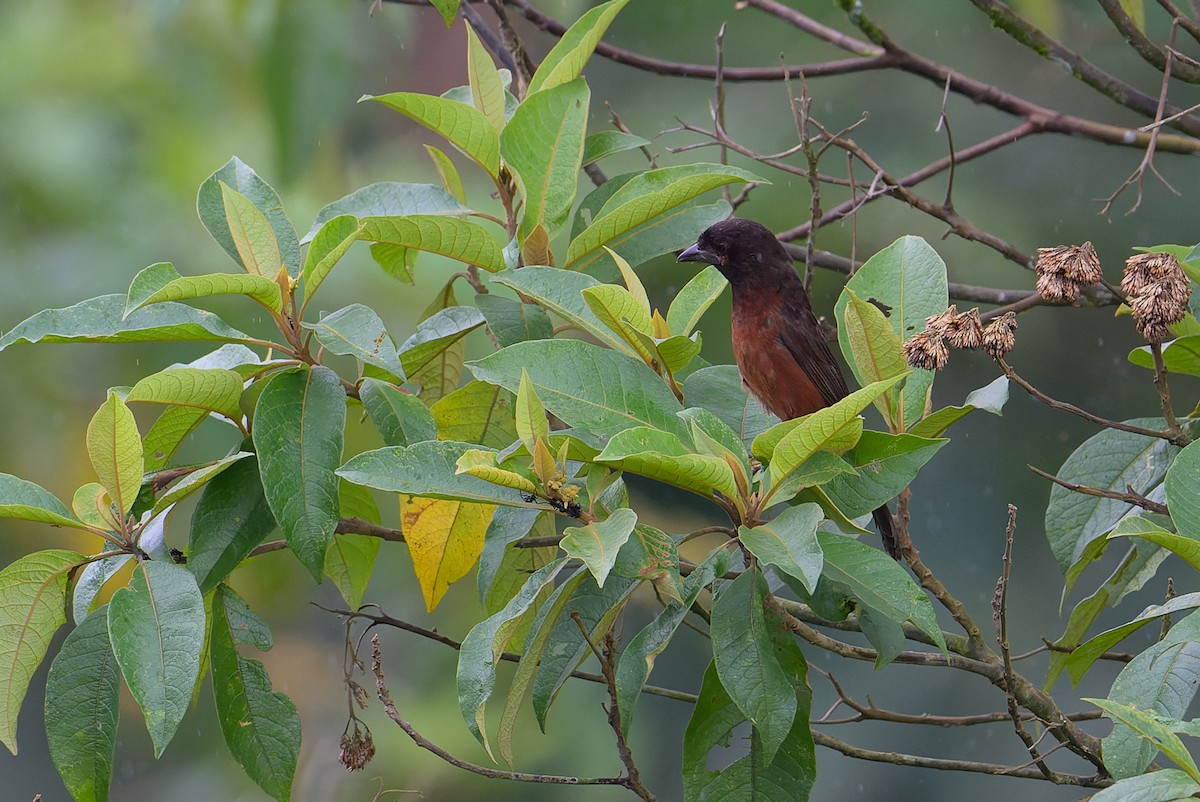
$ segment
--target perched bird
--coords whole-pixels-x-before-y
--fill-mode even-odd
[[[744,383],[769,411],[784,420],[803,416],[833,404],[848,394],[847,385],[813,312],[805,287],[785,249],[770,230],[753,220],[731,218],[712,225],[699,236],[697,242],[680,253],[677,260],[712,264],[729,280],[732,290],[732,342],[734,355]],[[889,556],[900,558],[891,514],[886,504],[873,511],[873,517]]]

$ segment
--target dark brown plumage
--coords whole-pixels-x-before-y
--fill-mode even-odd
[[[732,218],[712,225],[701,234],[696,243],[679,254],[678,261],[692,261],[713,264],[730,281],[733,297],[731,332],[734,355],[745,384],[767,409],[784,420],[806,415],[833,404],[848,394],[848,387],[812,310],[808,294],[785,249],[768,228],[751,220]],[[899,555],[891,514],[885,504],[872,513],[888,554],[898,559]]]

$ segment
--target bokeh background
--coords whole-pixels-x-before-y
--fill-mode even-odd
[[[230,268],[195,216],[195,190],[206,176],[237,154],[279,190],[293,224],[303,233],[321,206],[374,180],[437,182],[421,145],[437,138],[377,104],[356,104],[360,95],[402,90],[437,93],[466,82],[463,23],[447,29],[433,10],[355,0],[257,0],[76,2],[0,3],[0,331],[37,311],[124,289],[138,269],[167,260],[185,274]],[[1008,503],[1020,507],[1010,618],[1014,651],[1025,651],[1061,633],[1061,580],[1041,531],[1048,486],[1024,469],[1028,463],[1053,471],[1094,429],[1015,394],[1001,418],[978,414],[964,422],[914,485],[913,530],[923,554],[983,624],[989,621]],[[294,800],[456,799],[620,799],[617,789],[519,785],[485,780],[453,769],[416,747],[374,707],[368,714],[379,752],[365,771],[350,776],[335,762],[345,714],[341,623],[305,602],[341,603],[330,584],[318,587],[281,551],[238,573],[234,585],[271,622],[277,645],[261,657],[276,685],[300,707],[304,740]],[[1139,152],[1048,134],[958,168],[953,201],[962,215],[1024,249],[1093,240],[1111,280],[1132,246],[1196,242],[1197,161],[1161,154],[1157,163],[1182,197],[1151,181],[1135,215],[1097,216],[1100,205],[1142,158]],[[93,477],[82,444],[86,424],[108,389],[205,352],[203,345],[19,345],[0,354],[0,469],[37,482],[64,498]],[[1125,359],[1138,342],[1127,319],[1113,319],[1111,309],[1042,309],[1023,315],[1013,365],[1043,390],[1111,418],[1157,414],[1157,398],[1148,376]],[[1054,108],[1120,125],[1140,122],[1010,40],[966,3],[866,3],[895,39],[919,52]],[[843,55],[752,9],[736,10],[734,2],[638,2],[619,15],[605,39],[622,47],[667,59],[711,63],[718,26],[726,22],[725,60],[730,67],[810,62]],[[945,153],[945,135],[936,131],[943,90],[912,76],[869,73],[809,82],[815,117],[835,131],[870,113],[853,137],[897,176]],[[210,701],[191,712],[162,758],[156,762],[135,705],[125,697],[112,796],[115,800],[262,800],[228,755]],[[596,57],[586,71],[593,95],[591,132],[609,127],[606,101],[636,133],[652,139],[661,164],[717,158],[715,149],[671,157],[665,150],[697,139],[669,131],[679,118],[707,126],[712,87],[708,81],[656,77]],[[1028,781],[923,771],[850,761],[820,750],[816,799],[1008,799],[1021,792],[1045,800],[1075,799],[1081,792]],[[426,736],[468,760],[487,761],[457,713],[453,652],[408,634],[383,631],[391,688],[403,712]],[[1029,289],[1032,276],[988,250],[944,235],[944,226],[891,201],[880,201],[846,225],[820,231],[819,246],[863,258],[904,234],[924,235],[943,256],[954,281]],[[522,770],[595,775],[619,771],[598,688],[572,685],[562,694],[543,737],[530,716],[522,717],[516,753]],[[1001,709],[1001,697],[981,679],[893,666],[880,673],[808,650],[810,659],[863,699],[910,712],[973,713]],[[373,266],[364,250],[354,250],[322,291],[325,310],[369,297],[400,342],[455,266],[423,256],[414,286],[398,284]],[[958,730],[857,723],[826,730],[863,747],[1018,764],[1027,758],[1005,724]],[[1161,77],[1135,58],[1092,3],[1032,0],[1015,4],[1084,55],[1154,95]],[[481,613],[472,581],[461,582],[432,616],[426,613],[403,546],[385,544],[366,598],[393,614],[460,638]],[[42,719],[42,666],[20,718],[18,757],[0,751],[3,799],[68,798],[47,754]],[[675,800],[686,705],[649,697],[639,704],[633,744],[648,782],[662,800]],[[764,153],[796,142],[785,90],[779,83],[728,86],[729,132]],[[779,174],[740,211],[779,230],[808,218],[805,182]],[[635,502],[650,521],[678,534],[713,518],[696,500],[634,483]],[[685,630],[657,665],[652,682],[686,690],[698,688],[706,646]],[[934,389],[937,405],[955,403],[996,376],[996,367],[980,354],[956,353]],[[0,522],[0,564],[42,547],[96,548],[67,532]],[[959,147],[996,133],[1014,122],[952,95],[946,108]],[[1169,570],[1101,622],[1117,624],[1162,597],[1167,572],[1182,592],[1197,584],[1188,568],[1169,562]],[[692,273],[666,256],[638,268],[661,309]],[[713,363],[730,362],[727,297],[703,320],[704,356]],[[184,455],[208,459],[228,446],[222,430],[202,428]],[[1101,667],[1077,692],[1060,683],[1061,699],[1104,694],[1115,670]],[[535,0],[538,8],[569,23],[592,4],[579,0]],[[845,22],[828,1],[790,0],[792,5],[836,27]],[[236,301],[210,306],[245,331],[261,324]],[[828,313],[842,279],[819,274],[814,306]],[[1173,386],[1181,413],[1194,405],[1195,382],[1178,376]],[[644,167],[642,157],[630,153],[602,164],[609,175]],[[517,20],[535,57],[546,53],[553,40]],[[459,159],[473,204],[487,207],[486,189]],[[817,713],[832,701],[827,682],[814,675]],[[167,533],[175,544],[186,542],[186,510]],[[1089,573],[1070,602],[1104,579],[1104,566]],[[646,603],[624,625],[629,636],[652,608]],[[1197,99],[1175,85],[1171,100],[1185,108]],[[936,200],[946,191],[944,177],[925,189]],[[1044,669],[1035,657],[1022,668],[1036,679]],[[1161,37],[1165,28],[1150,10],[1150,32]],[[374,447],[364,427],[357,447]]]

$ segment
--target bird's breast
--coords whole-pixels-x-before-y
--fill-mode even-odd
[[[736,301],[732,321],[732,339],[734,355],[744,383],[768,410],[784,420],[800,417],[827,406],[820,390],[783,342],[786,328],[797,324],[784,313],[781,303],[775,301],[749,309],[739,309]]]

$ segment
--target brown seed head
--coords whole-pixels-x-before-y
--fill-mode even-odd
[[[975,349],[980,347],[982,336],[982,326],[979,316],[979,311],[977,307],[955,316],[946,324],[944,331],[944,338],[949,347],[964,349]]]
[[[929,331],[918,333],[905,342],[902,349],[907,362],[911,367],[928,370],[939,370],[946,365],[948,357],[948,349],[944,340],[941,336],[931,336]]]
[[[982,348],[995,359],[1000,359],[1015,347],[1015,331],[1017,327],[1016,313],[1010,311],[992,321],[984,330],[982,336]]]
[[[931,338],[941,338],[958,314],[956,306],[952,303],[947,309],[940,313],[926,318],[926,326],[925,330]]]
[[[357,771],[363,769],[375,755],[375,746],[369,729],[360,729],[356,721],[353,733],[344,733],[341,739],[338,761],[350,771]]]
[[[1100,280],[1102,276],[1098,255],[1089,241],[1081,245],[1039,249],[1035,269],[1038,275],[1037,292],[1045,299],[1056,302],[1076,303],[1083,287]]]
[[[1191,289],[1176,257],[1166,253],[1147,253],[1135,255],[1126,260],[1126,267],[1122,282],[1122,289],[1127,293],[1129,306],[1138,330],[1148,341],[1159,342],[1170,337],[1169,325],[1181,321],[1187,312],[1187,303],[1191,293]]]

